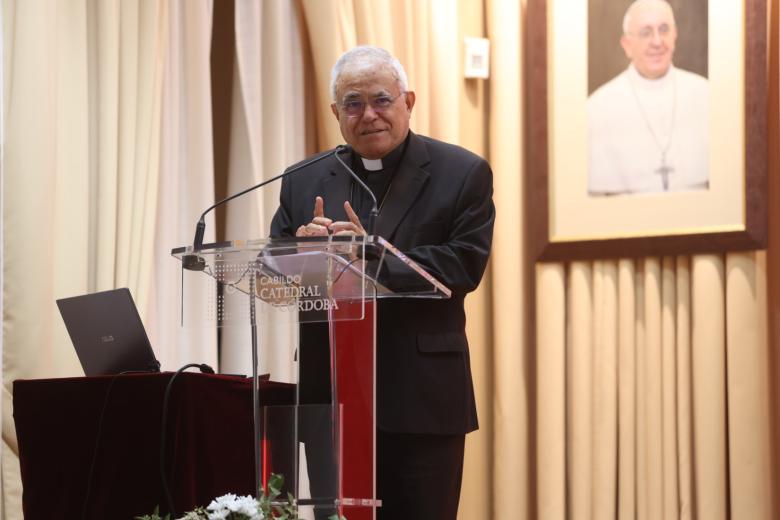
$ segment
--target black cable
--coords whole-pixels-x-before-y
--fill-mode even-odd
[[[173,385],[178,375],[187,369],[195,367],[199,368],[202,373],[207,373],[214,374],[214,370],[207,364],[190,363],[185,365],[175,372],[167,384],[163,401],[161,423],[160,446],[159,468],[162,485],[166,500],[168,504],[168,511],[173,519],[177,517],[175,511],[174,504],[165,470],[165,446],[169,400]]]
[[[82,509],[82,520],[86,520],[87,511],[91,492],[91,487],[95,469],[96,461],[102,437],[102,431],[103,423],[111,391],[115,382],[122,373],[113,376],[108,385],[104,399],[102,408],[99,416],[95,444],[89,470],[87,478],[87,487]]]
[[[339,281],[342,276],[346,271],[349,268],[356,262],[362,258],[356,258],[351,260],[346,264],[344,266],[337,275],[332,281],[333,282],[330,283],[335,284]],[[365,273],[363,273],[362,276],[365,277]]]

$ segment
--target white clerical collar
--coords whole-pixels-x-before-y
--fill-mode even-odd
[[[367,171],[378,171],[383,169],[383,164],[382,159],[368,159],[361,157],[362,162],[364,167]]]
[[[664,76],[654,79],[647,78],[641,75],[632,63],[628,68],[628,73],[633,84],[641,88],[650,89],[660,89],[665,87],[671,80],[675,69],[673,65],[671,65]]]

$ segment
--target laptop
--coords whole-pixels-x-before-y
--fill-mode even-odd
[[[108,375],[129,372],[159,372],[160,365],[155,356],[130,292],[126,287],[113,290],[61,299],[56,302],[86,376]]]

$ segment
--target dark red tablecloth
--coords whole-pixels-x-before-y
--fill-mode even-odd
[[[14,416],[19,445],[25,520],[81,519],[90,465],[96,452],[86,519],[121,520],[152,512],[156,504],[167,510],[159,473],[159,444],[163,395],[172,373],[120,375],[106,397],[112,376],[14,381]],[[174,501],[179,514],[228,492],[254,495],[251,393],[251,381],[243,378],[183,372],[176,380],[170,403],[166,455]],[[293,398],[292,386],[264,381],[259,397],[263,404],[289,404]],[[99,443],[97,438],[99,417],[103,402],[107,402]]]

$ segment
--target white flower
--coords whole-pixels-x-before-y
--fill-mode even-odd
[[[249,516],[251,520],[261,520],[260,517],[258,504],[254,497],[248,495],[243,497],[238,497],[231,506],[231,511],[241,513]]]
[[[180,520],[201,520],[204,518],[196,512],[192,511],[194,512],[189,512],[179,519]]]
[[[228,513],[229,515],[229,511],[224,509],[219,509],[221,510],[214,511],[209,513],[208,518],[210,520],[226,520]]]
[[[263,520],[263,516],[259,509],[257,501],[251,496],[238,497],[234,494],[230,493],[213,500],[207,507],[209,520],[226,520],[229,515],[235,514],[245,516],[247,520]]]
[[[217,510],[227,508],[229,504],[236,500],[237,496],[231,493],[229,493],[213,500],[207,507],[208,510]]]

